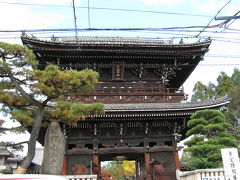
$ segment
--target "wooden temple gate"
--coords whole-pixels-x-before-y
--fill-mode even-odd
[[[186,123],[190,116],[198,109],[211,108],[215,108],[224,104],[226,99],[220,99],[203,103],[199,102],[195,103],[182,103],[187,96],[181,87],[191,73],[206,53],[211,42],[210,40],[204,40],[199,42],[187,44],[174,44],[170,42],[161,40],[101,38],[86,38],[70,40],[64,39],[52,41],[41,40],[23,35],[22,40],[23,44],[31,48],[36,55],[42,68],[49,63],[58,64],[62,70],[71,69],[81,70],[86,68],[90,68],[100,73],[99,83],[92,94],[80,94],[71,99],[67,97],[64,99],[75,102],[80,101],[85,103],[100,102],[105,103],[105,115],[93,115],[87,116],[86,120],[78,123],[78,127],[64,127],[67,144],[63,172],[66,174],[98,174],[99,179],[101,176],[101,171],[100,162],[112,160],[120,161],[125,160],[134,160],[136,163],[136,176],[137,180],[176,180],[176,169],[179,169],[178,148],[176,143],[182,139],[186,131]]]
[[[94,173],[101,175],[100,161],[109,161],[116,160],[114,161],[132,160],[136,162],[136,175],[137,179],[157,179],[158,175],[160,179],[175,179],[175,170],[179,168],[179,164],[177,147],[175,142],[177,142],[176,138],[180,139],[180,135],[176,131],[173,137],[174,132],[169,133],[169,129],[174,129],[168,121],[160,123],[157,121],[147,121],[145,116],[145,122],[137,122],[133,120],[129,122],[129,118],[125,117],[119,122],[98,122],[86,121],[77,127],[68,129],[67,132],[68,152],[67,150],[68,165],[67,170],[68,174],[90,173],[92,167]],[[90,136],[91,132],[96,135]],[[84,137],[87,133],[88,130],[88,136]]]

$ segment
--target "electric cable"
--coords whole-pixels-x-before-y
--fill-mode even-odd
[[[227,5],[232,1],[230,0],[220,9],[210,21],[207,25],[208,26],[206,26],[195,36],[197,37],[206,29],[215,18]]]
[[[169,12],[159,11],[142,10],[136,9],[126,9],[114,8],[96,7],[89,7],[89,9],[100,10],[120,11],[131,12],[149,13],[158,14],[178,15],[185,16],[189,16],[202,17],[207,18],[212,17],[212,16],[196,14],[184,13]],[[33,6],[40,6],[53,7],[68,8],[72,8],[71,6],[67,5],[59,5],[49,4],[25,3],[7,2],[3,1],[5,2],[0,2],[0,4],[18,5]],[[88,7],[80,6],[76,6],[76,8],[83,9],[88,9]]]

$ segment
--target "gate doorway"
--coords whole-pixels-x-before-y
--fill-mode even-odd
[[[101,165],[101,171],[102,179],[104,179],[103,175],[105,175],[113,178],[109,178],[109,180],[142,180],[144,176],[145,172],[145,167],[144,163],[145,163],[144,159],[144,155],[145,154],[141,153],[134,154],[128,153],[124,154],[115,154],[101,155],[99,156]],[[106,180],[108,179],[107,177]]]
[[[136,167],[136,161],[122,160],[124,161],[109,161],[101,162],[101,178],[104,180],[136,180],[136,172],[137,174]]]

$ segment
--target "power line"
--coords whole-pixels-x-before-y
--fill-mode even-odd
[[[151,28],[120,28],[116,29],[110,28],[101,29],[97,28],[96,29],[92,28],[90,28],[90,9],[100,10],[104,10],[123,11],[144,12],[147,13],[160,13],[164,14],[181,15],[193,16],[212,17],[210,16],[193,14],[175,13],[169,12],[151,11],[132,9],[126,9],[108,8],[90,7],[89,2],[89,0],[88,1],[88,6],[86,7],[75,7],[74,10],[74,17],[75,27],[75,31],[101,31],[107,30],[118,31],[135,31],[133,30],[140,31],[145,31],[143,30],[150,31],[161,31],[173,29],[177,30],[178,29],[180,31],[179,29],[186,29],[199,28],[203,28],[203,30],[199,32],[200,31],[194,31],[200,33],[195,37],[198,37],[203,31],[205,32],[209,32],[204,30],[207,28],[212,28],[221,26],[225,23],[221,23],[213,26],[209,26],[210,22],[209,22],[208,26],[196,26],[180,27],[160,28],[155,28],[157,29]],[[88,21],[89,29],[77,29],[76,24],[77,26],[76,19],[76,15],[75,8],[87,8],[88,10]],[[63,7],[70,7],[72,6],[65,5],[61,5],[47,4],[49,5],[43,4],[23,3],[2,2],[1,2],[0,3],[4,4],[19,5],[23,5],[40,6],[44,6]],[[44,29],[40,30],[15,30],[15,32],[20,31],[30,32],[45,31],[71,31],[71,29],[53,29],[51,30]],[[228,4],[231,0],[223,7],[223,8],[219,10],[217,14]],[[191,30],[190,30],[187,32],[195,32]],[[193,35],[188,35],[186,36],[190,37]],[[7,32],[14,32],[14,30],[10,31]],[[176,35],[183,35],[181,34],[173,34]],[[0,32],[4,32],[2,31],[0,31]]]
[[[151,39],[155,39],[169,40],[173,39],[192,38],[191,36],[183,36],[181,33],[181,36],[169,36],[168,38],[166,37],[143,37],[145,36],[137,37],[127,37],[111,36],[113,37],[107,36],[108,37],[101,36],[101,38],[134,38]],[[226,39],[222,38],[222,39],[215,38],[211,38],[212,40],[220,42],[224,42],[231,43],[240,44],[240,40],[238,41],[237,42],[234,38],[232,39]],[[20,39],[20,38],[19,34],[18,36],[0,36],[0,39]],[[72,35],[66,36],[61,35],[63,36],[56,36],[54,37],[63,39],[67,38],[76,38],[76,37]],[[94,36],[82,36],[78,38],[94,38]],[[52,37],[50,36],[42,36],[39,38],[49,39]],[[177,34],[167,33],[170,35],[175,35]],[[199,38],[209,38],[205,36],[201,37]],[[100,37],[95,37],[98,38]],[[167,34],[166,32],[165,34]]]
[[[207,25],[208,26],[206,26],[198,33],[199,34],[195,36],[198,37],[203,31],[204,33],[204,31],[210,24],[221,11],[229,4],[231,0],[230,0],[220,9],[210,21]]]
[[[128,9],[114,8],[96,7],[92,7],[76,6],[76,8],[82,9],[86,9],[103,10],[117,11],[134,12],[146,13],[161,14],[175,15],[188,16],[202,17],[207,18],[211,17],[213,16],[197,14],[183,13],[170,12],[158,11],[143,10],[137,9]],[[0,2],[0,4],[18,5],[33,6],[38,6],[51,7],[68,8],[72,8],[71,6],[67,5],[62,5],[46,4],[26,3],[22,3],[4,2]]]
[[[76,13],[74,18],[75,24],[75,31],[106,31],[110,30],[115,31],[161,31],[172,30],[176,30],[184,32],[184,30],[182,29],[191,29],[204,28],[200,32],[191,30],[185,32],[199,32],[197,36],[194,37],[198,37],[202,32],[218,33],[219,32],[215,32],[205,31],[206,28],[211,28],[223,26],[225,24],[229,22],[227,21],[216,25],[210,26],[209,25],[212,20],[211,20],[207,26],[197,26],[179,27],[159,28],[120,28],[116,29],[110,28],[105,28],[101,29],[97,28],[90,28],[90,9],[101,10],[125,11],[139,12],[148,13],[159,13],[163,14],[180,15],[193,16],[210,17],[212,16],[209,16],[196,14],[176,13],[170,12],[152,11],[133,9],[124,9],[110,8],[94,7],[90,7],[89,2],[89,0],[88,1],[88,5],[87,7],[83,7],[79,6],[74,8],[81,8],[88,9],[88,22],[89,28],[87,29],[77,29],[76,24]],[[21,5],[41,6],[64,7],[68,8],[72,6],[67,5],[63,5],[45,4],[22,3],[3,2],[0,2],[0,4]],[[71,29],[44,29],[40,30],[36,29],[37,30],[15,30],[15,32],[23,31],[28,32],[36,32],[40,31],[44,32],[49,31],[71,31]],[[231,0],[229,0],[227,4],[225,4],[223,8],[222,7],[214,17],[228,4]],[[14,30],[5,30],[6,33],[7,32],[14,32]],[[179,36],[184,34],[178,34],[174,33],[173,35]],[[186,34],[187,37],[193,37],[193,35]],[[227,25],[226,29],[230,30]],[[4,30],[2,31],[0,31],[0,32],[4,32]],[[231,32],[234,33],[238,33],[236,32]],[[166,33],[161,33],[164,34],[168,34]]]
[[[224,29],[223,31],[224,31],[237,20],[235,19],[231,23],[229,23],[231,20],[227,20],[227,23],[225,24]],[[234,14],[234,16],[237,16],[240,13],[240,11],[237,12],[237,13]],[[228,23],[229,23],[229,24]]]
[[[203,26],[190,26],[188,27],[177,27],[159,28],[77,28],[78,31],[157,31],[163,31],[180,32],[200,32],[197,30],[193,30]],[[49,29],[25,29],[7,30],[0,30],[0,33],[16,33],[27,32],[31,33],[40,32],[46,33],[53,32],[71,32],[76,30],[72,28],[51,28]],[[231,32],[205,31],[206,32],[217,34],[221,34],[222,33],[227,34],[225,33],[234,34],[240,34],[238,31],[240,30],[235,30],[238,32]],[[232,31],[235,31],[233,28]]]
[[[119,31],[134,32],[143,34],[144,33],[150,33],[155,36],[162,35],[171,35],[171,37],[166,37],[162,38],[160,37],[155,37],[149,38],[143,37],[146,39],[165,39],[186,38],[195,38],[194,33],[194,32],[198,32],[198,26],[190,26],[188,27],[179,27],[157,28],[89,28],[69,28],[64,28],[42,29],[36,29],[14,30],[0,30],[0,39],[16,39],[16,37],[10,38],[10,36],[19,35],[18,33],[27,33],[42,34],[47,35],[45,34],[58,33],[69,33],[79,31],[83,32],[100,31]],[[231,32],[222,31],[204,30],[209,34],[206,36],[201,36],[198,38],[207,38],[210,36],[213,40],[217,41],[228,42],[236,43],[240,43],[240,39],[238,38],[225,38],[222,36],[216,36],[214,35],[231,34],[240,34],[240,32],[238,31],[231,30]],[[72,37],[71,35],[61,35],[56,38],[67,38]],[[40,38],[48,38],[50,37],[46,37],[40,36]]]
[[[183,13],[170,12],[156,11],[145,10],[131,9],[127,9],[111,8],[106,8],[96,7],[92,7],[89,9],[101,10],[105,10],[118,11],[133,12],[147,13],[160,14],[176,15],[187,16],[202,17],[208,18],[212,16],[204,15],[197,14]],[[76,7],[79,8],[87,8],[85,7]]]

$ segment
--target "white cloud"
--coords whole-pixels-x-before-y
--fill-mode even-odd
[[[33,0],[20,0],[19,2],[23,3],[36,4],[52,5],[72,5],[72,0],[57,0],[59,1],[53,0],[43,0],[39,1]],[[74,3],[75,1],[75,5],[79,5],[81,2],[81,0],[75,0]]]
[[[42,13],[38,12],[34,12],[32,6],[18,5],[1,5],[0,8],[1,25],[0,30],[14,30],[35,29],[42,29],[53,28],[55,24],[57,24],[70,16],[72,16],[72,14],[66,15],[68,14],[57,14],[53,12],[46,12]],[[20,37],[20,34],[0,33],[0,37],[4,37],[8,36],[15,37]],[[1,39],[1,41],[6,41],[12,43],[21,43],[20,39],[15,40],[9,39]]]
[[[239,11],[240,3],[240,2],[236,1],[231,1],[231,2],[227,4],[228,1],[226,0],[195,0],[190,2],[194,5],[194,9],[195,8],[202,11],[203,12],[209,13],[213,14],[218,12],[223,6],[224,7],[222,11],[221,12],[220,14],[224,13],[230,15],[232,15],[238,11]],[[227,5],[225,7],[224,6],[226,3]]]
[[[66,14],[67,13],[62,13],[60,14],[53,10],[52,12],[42,10],[42,12],[40,11],[34,11],[33,9],[37,8],[38,6],[25,5],[3,4],[0,7],[0,9],[1,25],[0,29],[25,29],[46,28],[50,28],[57,24],[61,21],[65,19],[72,18],[72,13]],[[13,3],[20,3],[25,4],[23,3],[34,4],[55,5],[66,5],[71,6],[72,2],[71,0],[62,0],[58,1],[54,0],[43,0],[36,2],[36,0],[20,0],[22,1],[17,0],[13,0]],[[76,0],[74,4],[79,5],[82,1],[80,0]]]
[[[192,1],[192,2],[195,8],[204,12],[213,13],[217,12],[217,10],[219,10],[223,5],[223,1],[209,0],[196,0]]]
[[[178,4],[183,2],[186,0],[139,0],[148,5],[156,5],[161,6],[171,4]]]

